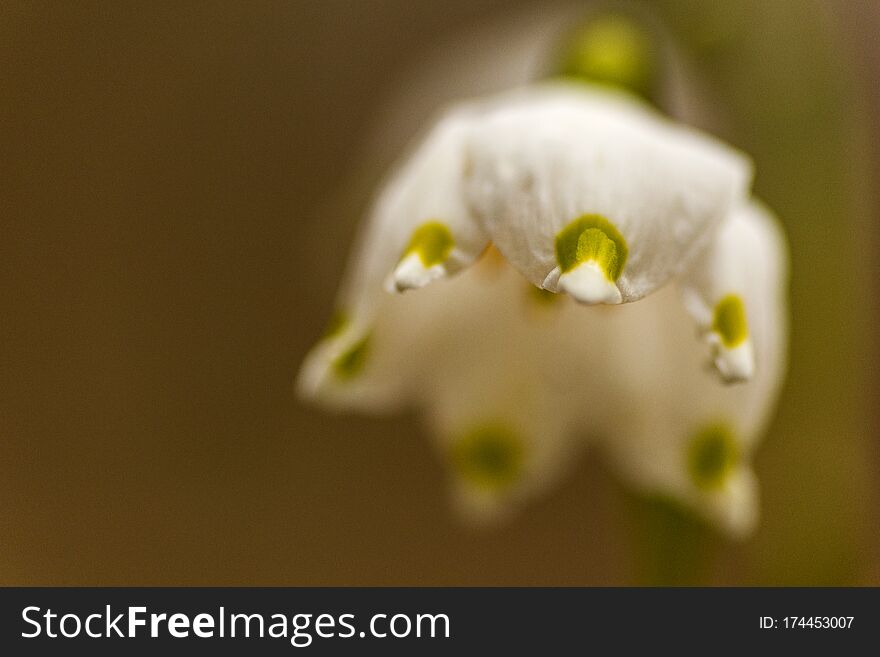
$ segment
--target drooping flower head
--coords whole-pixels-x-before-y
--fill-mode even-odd
[[[644,490],[674,497],[735,534],[747,534],[757,518],[756,484],[749,460],[776,396],[784,365],[786,259],[784,241],[770,213],[750,197],[751,163],[742,153],[704,134],[670,120],[633,95],[607,84],[616,71],[644,84],[642,69],[624,56],[601,58],[586,47],[566,66],[612,71],[593,84],[557,79],[447,106],[391,174],[377,194],[341,291],[334,325],[308,356],[298,380],[301,393],[337,407],[384,412],[414,405],[425,413],[450,471],[454,496],[472,517],[499,517],[556,479],[587,440],[599,443],[627,481]],[[627,32],[606,27],[605,41],[627,43]]]

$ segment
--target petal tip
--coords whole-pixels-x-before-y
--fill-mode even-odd
[[[421,288],[436,280],[445,276],[445,268],[441,265],[425,266],[418,254],[410,253],[401,260],[386,281],[386,289],[392,293],[401,293],[408,290]]]
[[[589,305],[604,304],[622,304],[622,296],[617,285],[608,278],[597,264],[591,261],[587,261],[560,276],[558,282],[558,289],[567,293],[581,303]]]
[[[294,382],[294,393],[300,400],[311,401],[317,399],[328,378],[329,366],[326,347],[319,344],[306,357]]]
[[[735,347],[727,347],[722,344],[716,345],[716,352],[713,360],[715,367],[723,382],[729,384],[743,383],[751,380],[754,375],[755,365],[754,352],[751,340],[746,339]]]

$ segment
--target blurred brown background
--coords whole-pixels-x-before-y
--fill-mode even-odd
[[[0,584],[284,584],[616,584],[636,581],[629,550],[628,499],[596,459],[587,458],[553,495],[530,506],[516,522],[498,530],[478,531],[459,525],[448,509],[442,472],[416,418],[378,419],[330,416],[296,402],[291,386],[300,361],[327,319],[358,216],[318,222],[315,211],[342,181],[376,102],[390,91],[408,56],[453,28],[508,10],[512,3],[494,0],[305,2],[5,3],[0,8],[0,200],[2,288],[0,438]],[[757,464],[765,492],[765,522],[757,539],[744,546],[724,546],[708,581],[723,583],[877,583],[876,413],[873,409],[874,298],[843,282],[864,309],[859,317],[834,315],[821,331],[794,337],[792,382],[779,414],[793,429],[769,440]],[[876,2],[837,2],[823,10],[840,35],[851,84],[876,122],[880,69],[873,39],[880,24]],[[861,223],[835,225],[846,245],[857,246],[865,282],[876,274],[876,217],[865,214]],[[756,131],[738,141],[754,151],[765,186],[802,174],[761,153],[759,138],[777,125],[758,121]],[[795,229],[791,240],[815,245],[795,266],[795,275],[834,276],[815,242]],[[795,329],[828,310],[821,297],[795,293]],[[667,3],[663,11],[686,30],[701,3]],[[840,446],[815,454],[837,436],[828,412],[848,419]],[[778,2],[794,22],[814,9],[802,2]],[[754,38],[787,43],[759,18]],[[785,89],[761,102],[784,104]],[[826,194],[847,194],[831,179]]]

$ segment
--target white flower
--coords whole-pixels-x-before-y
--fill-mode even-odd
[[[547,83],[461,104],[443,113],[414,150],[391,175],[376,200],[339,297],[337,326],[310,352],[299,377],[300,392],[336,407],[387,410],[416,405],[427,414],[452,475],[454,496],[472,517],[499,517],[555,479],[588,439],[596,439],[627,479],[643,489],[675,497],[737,535],[746,534],[756,519],[756,485],[749,463],[755,441],[774,402],[784,363],[786,266],[784,243],[769,214],[748,198],[752,167],[743,155],[705,135],[668,121],[629,95],[585,86]],[[695,324],[709,351],[693,339]],[[714,363],[715,376],[706,372],[705,361]]]

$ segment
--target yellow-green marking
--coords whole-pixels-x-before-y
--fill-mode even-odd
[[[748,324],[744,304],[741,298],[735,294],[728,294],[721,299],[714,308],[712,330],[717,333],[725,347],[730,348],[736,347],[746,340],[748,336]]]
[[[607,14],[592,19],[574,32],[563,50],[558,71],[567,79],[605,84],[624,88],[647,97],[649,93],[653,74],[653,46],[650,36],[633,20],[620,14]]]
[[[501,425],[489,425],[470,431],[451,446],[450,457],[452,467],[461,478],[476,487],[489,491],[499,491],[509,487],[518,480],[523,470],[525,449],[522,441],[516,433]]]
[[[368,335],[353,344],[344,352],[335,359],[332,364],[333,370],[337,378],[343,380],[348,380],[356,376],[362,371],[366,364],[369,353],[370,341],[370,336]]]
[[[703,427],[691,439],[688,444],[687,459],[689,475],[694,484],[699,488],[705,490],[712,490],[721,487],[739,460],[739,448],[733,433],[727,425],[722,423],[714,423]]]
[[[451,231],[446,225],[438,221],[431,221],[420,226],[413,234],[403,254],[401,259],[411,254],[415,253],[426,268],[445,262],[449,256],[455,244]]]
[[[563,274],[586,262],[595,263],[610,282],[616,281],[623,271],[628,254],[626,241],[614,225],[603,216],[596,214],[586,214],[573,221],[557,234],[555,244],[556,259]]]

